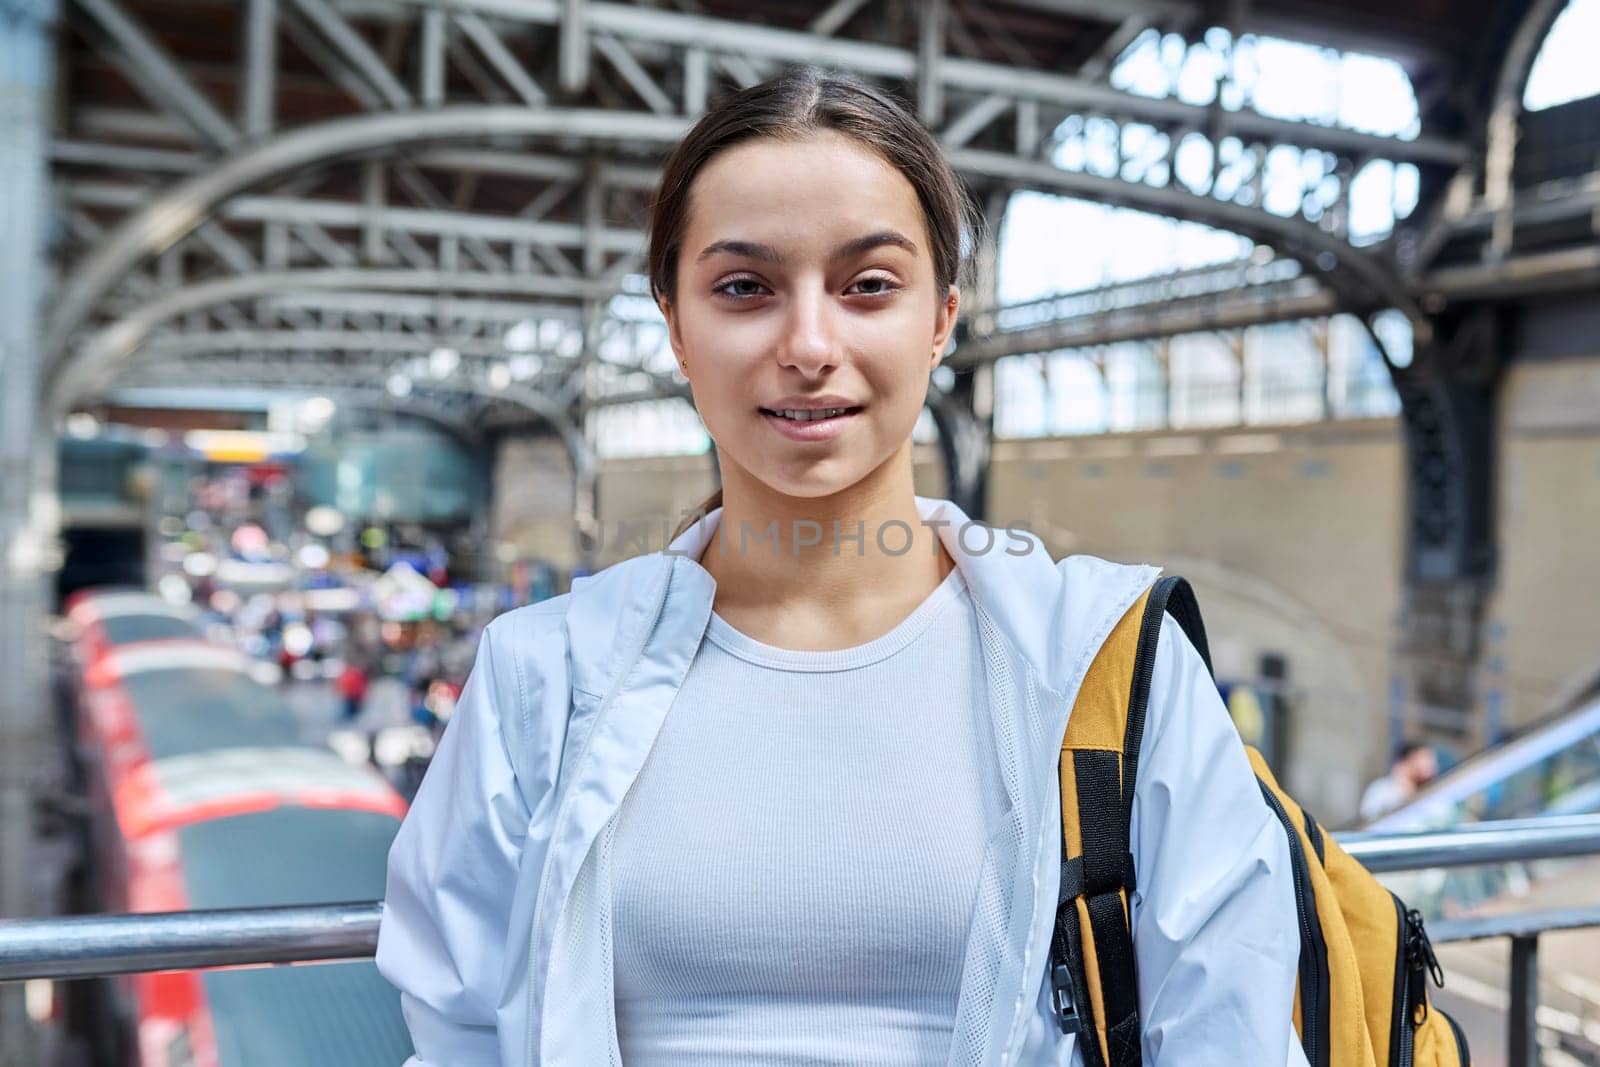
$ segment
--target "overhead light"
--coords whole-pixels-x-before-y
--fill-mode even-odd
[[[397,373],[390,376],[386,384],[388,392],[395,397],[402,398],[409,396],[412,390],[412,380],[404,374]]]
[[[529,352],[538,346],[538,326],[534,319],[524,319],[511,326],[506,332],[503,338],[503,344],[509,352]]]
[[[322,504],[308,509],[304,519],[307,530],[316,536],[330,537],[341,531],[345,524],[345,517],[336,509]]]
[[[512,373],[509,367],[504,363],[496,362],[488,370],[488,381],[491,387],[497,391],[501,391],[509,387],[512,381]]]
[[[319,425],[327,422],[336,413],[336,403],[331,399],[324,396],[313,396],[305,401],[302,408],[302,413],[305,420],[310,423]]]
[[[428,363],[429,372],[435,379],[442,379],[446,378],[455,372],[460,362],[460,355],[457,350],[447,347],[439,347],[432,350],[429,356]]]
[[[65,420],[65,428],[69,436],[79,439],[91,439],[97,437],[100,431],[100,422],[93,414],[85,412],[75,412],[67,416]]]
[[[295,433],[198,429],[185,432],[185,445],[209,461],[224,463],[256,463],[266,461],[274,457],[294,454],[304,450],[306,443],[305,437]]]

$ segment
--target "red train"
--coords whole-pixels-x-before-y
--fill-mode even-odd
[[[249,658],[234,649],[204,641],[196,624],[156,598],[135,592],[78,593],[67,605],[77,655],[76,742],[90,813],[87,849],[94,910],[140,912],[368,901],[382,898],[388,848],[405,812],[405,802],[373,767],[349,765],[323,746],[306,742],[299,722],[276,692],[251,678]],[[394,1067],[411,1053],[397,995],[369,962],[150,974],[103,983],[93,1000],[99,1062],[118,1067],[239,1067],[282,1063],[303,1067]]]

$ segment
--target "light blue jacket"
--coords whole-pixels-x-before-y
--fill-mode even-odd
[[[660,551],[634,557],[574,583],[570,593],[502,615],[486,629],[468,684],[392,850],[376,965],[399,990],[417,1054],[406,1067],[619,1065],[613,997],[609,871],[595,842],[639,772],[700,644],[713,604],[715,580],[697,561],[721,521],[719,508]],[[1139,878],[1132,905],[1147,1066],[1244,1067],[1304,1064],[1290,1021],[1299,941],[1287,842],[1263,801],[1227,713],[1197,654],[1170,618],[1162,629],[1134,803],[1131,842]],[[999,529],[993,548],[952,501],[917,497],[918,512],[935,527],[968,583],[978,616],[1000,775],[1010,803],[992,826],[966,951],[949,1065],[1064,1065],[1082,1062],[1051,1012],[1046,974],[1060,866],[1058,756],[1068,714],[1087,667],[1110,630],[1159,572],[1078,555],[1055,563],[1035,535]]]

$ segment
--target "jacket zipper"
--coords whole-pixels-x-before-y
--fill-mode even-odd
[[[1315,897],[1303,848],[1290,816],[1265,783],[1259,783],[1263,796],[1283,827],[1288,839],[1301,939],[1299,970],[1302,1029],[1301,1042],[1310,1067],[1329,1067],[1331,1036],[1328,1031],[1327,999],[1329,991],[1327,954],[1319,923],[1315,917]]]
[[[573,765],[575,770],[583,768],[592,743],[614,701],[639,661],[658,620],[670,585],[673,563],[669,560],[649,621],[642,628],[642,632],[624,667],[618,674],[599,709]],[[539,935],[543,906],[548,888],[551,866],[548,856],[542,868],[540,884],[535,900],[534,913],[535,921],[529,935],[529,967],[537,965],[538,955],[535,940]],[[527,1007],[528,1021],[526,1045],[530,1067],[537,1060],[539,1048],[538,1042],[539,1016],[532,1001],[533,984],[530,975]],[[575,791],[569,782],[568,790],[558,807],[552,827],[562,826]]]

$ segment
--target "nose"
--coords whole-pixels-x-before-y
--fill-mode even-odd
[[[837,364],[838,356],[831,306],[822,285],[797,286],[790,302],[781,350],[781,362],[811,376],[815,376]]]

